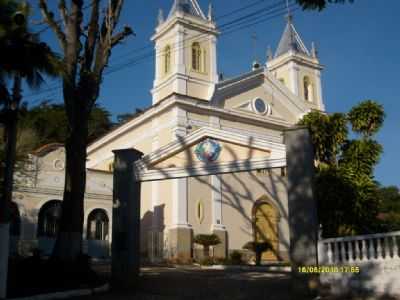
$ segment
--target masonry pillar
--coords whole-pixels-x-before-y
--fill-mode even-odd
[[[186,262],[190,260],[192,256],[192,245],[193,231],[191,226],[188,222],[188,178],[179,178],[177,179],[172,179],[172,188],[173,186],[172,195],[173,200],[172,209],[172,225],[169,231],[169,237],[170,257],[178,260],[178,262]]]
[[[221,243],[214,247],[214,257],[221,258],[227,258],[227,232],[225,227],[222,221],[222,202],[221,179],[220,175],[211,175],[212,199],[212,232],[217,235],[221,239]]]
[[[301,295],[310,295],[315,293],[318,281],[318,276],[299,272],[299,267],[306,266],[317,266],[317,235],[318,231],[317,210],[316,202],[313,196],[312,184],[314,173],[314,154],[308,129],[300,127],[296,127],[285,132],[285,138],[287,161],[288,185],[288,204],[289,216],[290,238],[290,258],[292,266],[292,293],[297,297]]]
[[[136,284],[140,271],[140,191],[141,183],[135,181],[133,164],[142,157],[143,153],[133,149],[126,149],[113,151],[115,156],[113,180],[113,206],[112,229],[112,282],[113,286],[124,287],[128,287]]]

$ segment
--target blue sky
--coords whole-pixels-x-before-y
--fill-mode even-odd
[[[322,78],[324,99],[328,112],[346,112],[361,100],[372,99],[382,103],[387,115],[384,126],[376,138],[384,147],[384,153],[375,173],[376,179],[384,185],[400,185],[398,174],[400,163],[397,153],[400,146],[400,99],[399,95],[400,79],[400,0],[355,0],[353,4],[331,5],[322,12],[297,10],[293,12],[295,26],[308,48],[313,40],[318,48],[320,60],[325,67]],[[136,33],[136,37],[132,37],[114,50],[109,66],[111,68],[124,65],[123,69],[105,76],[99,102],[112,112],[113,116],[149,106],[151,102],[150,90],[153,84],[154,68],[154,60],[151,56],[152,48],[150,37],[154,31],[159,7],[167,14],[174,0],[126,0],[120,24],[129,24]],[[261,62],[265,63],[266,49],[269,44],[274,51],[285,26],[284,16],[279,16],[251,27],[221,36],[218,41],[218,68],[227,78],[249,71],[255,54]],[[36,104],[45,99],[56,101],[62,101],[60,90],[54,88],[58,84],[50,81],[43,87],[44,93],[25,91],[27,101]],[[216,17],[256,2],[256,0],[213,0]],[[223,24],[248,13],[279,2],[279,0],[266,0],[258,5],[223,19],[217,20],[217,24]],[[48,30],[42,35],[42,39],[57,47],[52,32]],[[209,0],[199,0],[200,5],[206,12]],[[257,42],[254,48],[251,36],[257,35]],[[139,62],[130,64],[142,56],[149,56]],[[44,25],[34,25],[34,29],[41,30]],[[38,0],[31,0],[32,5],[36,8]],[[142,52],[137,50],[147,46]],[[54,5],[56,0],[49,0]]]

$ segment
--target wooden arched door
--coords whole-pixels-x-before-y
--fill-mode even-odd
[[[279,242],[278,235],[278,222],[279,216],[277,211],[275,207],[270,204],[265,202],[262,202],[255,206],[254,219],[254,237],[256,242],[260,242],[269,241],[272,245],[272,250],[264,252],[261,259],[264,261],[274,261],[278,260],[278,246]]]

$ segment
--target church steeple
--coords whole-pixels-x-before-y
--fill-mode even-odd
[[[156,56],[155,67],[155,78],[152,91],[153,99],[154,104],[172,95],[176,94],[183,95],[204,100],[210,100],[214,90],[215,85],[218,81],[216,44],[218,33],[216,26],[212,19],[205,16],[197,1],[198,0],[174,0],[173,4],[168,16],[165,21],[159,23],[152,38],[155,44]]]
[[[319,62],[314,46],[310,52],[303,42],[293,23],[293,18],[289,11],[286,20],[286,25],[280,41],[273,57],[269,57],[267,64],[268,71],[273,75],[291,91],[295,95],[307,103],[312,109],[324,110],[324,106],[322,97],[321,74],[322,66]]]
[[[287,17],[287,23],[284,31],[279,43],[276,51],[274,57],[277,57],[286,53],[292,51],[296,53],[300,53],[305,55],[310,56],[310,53],[304,44],[300,36],[297,32],[294,26],[293,21],[293,16],[289,14]]]

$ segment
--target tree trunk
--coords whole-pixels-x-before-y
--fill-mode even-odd
[[[84,100],[74,99],[75,103],[72,113],[69,117],[73,117],[74,121],[69,124],[77,124],[71,130],[65,144],[66,156],[65,183],[61,217],[59,230],[52,256],[65,262],[76,260],[82,252],[82,242],[84,211],[84,201],[86,178],[86,153],[88,130],[88,119]]]
[[[6,295],[9,249],[9,238],[10,216],[10,208],[12,200],[13,181],[14,173],[14,168],[16,157],[16,142],[17,132],[18,112],[18,108],[21,97],[20,93],[21,83],[21,78],[17,75],[14,79],[12,101],[7,110],[7,120],[5,126],[6,147],[5,168],[4,177],[0,200],[0,281],[0,299],[5,299]]]

